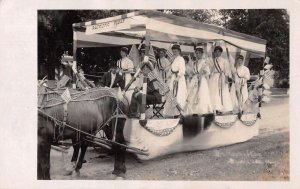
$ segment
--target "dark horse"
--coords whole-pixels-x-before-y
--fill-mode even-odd
[[[74,151],[71,162],[73,162],[75,171],[79,172],[82,166],[86,150],[89,144],[87,137],[95,134],[98,130],[100,126],[109,121],[116,112],[121,110],[126,113],[127,103],[120,103],[120,96],[117,89],[94,88],[84,92],[71,91],[72,96],[72,100],[66,105],[57,91],[48,91],[43,87],[39,87],[39,93],[38,127],[38,179],[50,179],[50,155],[51,145],[56,145],[60,141],[68,139],[72,140]],[[125,148],[118,145],[112,145],[112,148],[115,155],[115,164],[113,174],[117,175],[121,175],[126,172],[125,161]],[[123,129],[126,119],[122,118],[123,119],[118,118],[115,133],[115,141],[124,144]],[[112,136],[111,127],[105,130],[107,135]],[[111,125],[114,125],[116,119],[114,118]],[[78,160],[79,150],[81,149],[80,155]]]

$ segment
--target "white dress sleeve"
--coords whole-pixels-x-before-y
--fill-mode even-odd
[[[250,73],[249,69],[245,66],[244,67],[245,76],[244,76],[246,80],[249,80],[250,78]]]
[[[133,69],[134,67],[134,65],[132,61],[128,58],[127,57],[125,62],[126,64],[124,66],[125,69]]]

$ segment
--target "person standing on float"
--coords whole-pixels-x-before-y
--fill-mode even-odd
[[[251,79],[250,78],[250,73],[249,69],[245,66],[244,65],[244,56],[240,55],[239,55],[237,59],[237,65],[235,73],[235,86],[237,91],[239,95],[239,105],[242,106],[246,102],[248,98],[248,95],[247,80]]]
[[[212,55],[213,55],[210,60],[211,68],[211,73],[209,81],[209,88],[212,105],[213,109],[215,112],[217,114],[232,113],[233,109],[231,98],[229,91],[229,80],[232,78],[231,69],[228,61],[221,57],[223,50],[221,46],[216,46]]]
[[[166,54],[164,49],[160,49],[159,52],[159,57],[157,61],[157,69],[160,75],[160,76],[165,83],[167,82],[167,78],[171,77],[170,76],[171,62],[166,58]]]
[[[168,80],[168,85],[170,89],[170,94],[168,95],[173,95],[178,104],[183,108],[185,106],[187,94],[187,90],[185,78],[185,63],[184,59],[181,55],[181,50],[180,45],[176,44],[172,46],[172,51],[175,57],[172,63],[171,68],[171,77],[169,81]],[[164,110],[164,115],[168,117],[176,117],[180,115],[180,113],[176,107],[176,103],[172,102],[171,98],[167,98]]]
[[[193,65],[193,76],[188,89],[188,95],[186,109],[186,114],[204,114],[211,113],[213,112],[211,102],[210,96],[207,79],[208,78],[210,73],[210,69],[208,63],[207,64],[206,59],[203,54],[203,46],[197,46],[195,50],[196,58],[196,60]]]
[[[187,89],[189,89],[189,87],[191,80],[193,76],[193,63],[188,56],[184,56],[185,62],[186,63],[185,66],[186,64],[185,76]]]
[[[120,51],[121,59],[117,62],[117,66],[121,69],[121,71],[123,78],[125,81],[125,87],[129,83],[132,77],[131,74],[134,70],[134,65],[132,61],[127,57],[129,51],[127,47],[122,47]]]

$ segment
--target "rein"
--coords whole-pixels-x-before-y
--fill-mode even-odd
[[[72,102],[91,101],[99,100],[100,99],[106,97],[110,97],[116,100],[117,107],[111,117],[105,121],[104,121],[100,124],[97,125],[97,133],[113,119],[116,118],[128,118],[127,117],[121,109],[120,106],[120,102],[123,102],[121,103],[125,104],[125,102],[119,101],[117,97],[110,91],[107,91],[111,93],[112,94],[107,94],[96,98],[90,99],[75,100],[82,96],[93,91],[88,91],[86,92],[80,93],[80,94],[71,100],[69,101]],[[65,127],[66,126],[71,129],[80,133],[91,136],[95,136],[81,130],[74,127],[70,125],[66,124],[66,121],[64,117],[64,121],[61,121],[48,114],[41,109],[45,108],[49,108],[60,105],[66,105],[64,101],[62,101],[51,105],[45,106],[39,106],[38,111],[39,113],[48,118],[52,119],[53,122],[54,120],[55,126],[59,126],[59,134],[58,139],[63,136],[63,132]],[[115,127],[116,129],[117,121],[118,119],[116,119]],[[54,140],[56,139],[55,136],[55,131],[54,134]]]
[[[91,134],[83,131],[72,126],[68,124],[65,124],[65,126],[73,130],[81,133],[92,139],[94,139],[98,141],[108,142],[108,143],[116,145],[127,148],[128,149],[131,151],[138,153],[140,153],[144,155],[148,155],[148,153],[144,150],[133,147],[128,146],[117,142],[116,141],[112,141],[107,139],[101,138]],[[41,110],[38,109],[39,113],[40,113],[44,116],[48,117],[49,118],[53,121],[56,122],[56,121],[62,124],[62,121],[58,120],[52,116],[46,113]],[[127,117],[125,115],[121,115],[125,118]],[[86,141],[93,142],[93,141],[86,140]],[[117,116],[116,114],[115,116]],[[114,117],[113,115],[112,117]]]

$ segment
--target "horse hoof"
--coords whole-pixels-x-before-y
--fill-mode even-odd
[[[117,176],[116,175],[115,180],[125,180],[125,178],[120,176]]]
[[[66,176],[72,175],[73,172],[75,168],[76,164],[77,163],[71,162],[64,170],[63,175]]]
[[[74,170],[64,170],[63,174],[64,176],[68,176],[72,175],[73,171]]]
[[[80,177],[80,171],[79,170],[75,170],[74,173],[75,178],[76,177]]]

